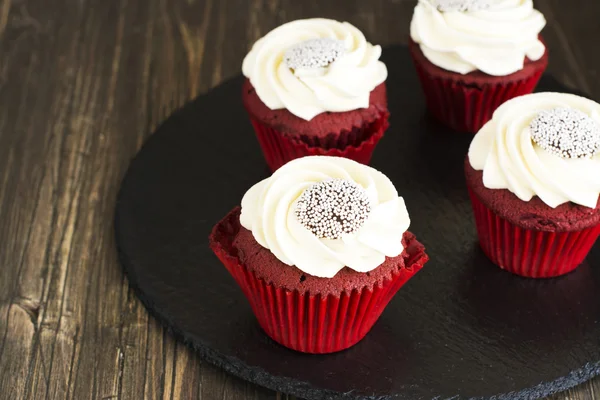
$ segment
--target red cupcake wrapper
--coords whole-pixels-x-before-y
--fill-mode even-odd
[[[486,84],[482,86],[472,86],[458,80],[450,78],[433,76],[413,56],[413,61],[422,86],[428,108],[435,118],[445,125],[458,132],[476,133],[487,122],[491,119],[495,110],[506,101],[519,96],[532,93],[541,77],[545,67],[539,69],[526,79],[509,81],[499,84]]]
[[[579,231],[563,232],[536,231],[522,228],[500,217],[484,205],[475,193],[469,189],[480,245],[483,251],[492,262],[501,268],[518,275],[531,278],[551,278],[569,273],[582,263],[600,234],[600,224]]]
[[[306,156],[316,155],[345,157],[366,165],[370,162],[373,151],[389,125],[387,113],[382,113],[381,117],[367,127],[368,131],[361,131],[360,135],[367,138],[358,145],[353,144],[357,141],[357,132],[343,132],[338,137],[330,136],[325,143],[321,143],[316,139],[310,145],[304,141],[274,129],[251,116],[250,119],[267,163],[271,170],[274,171],[291,160]]]
[[[338,296],[330,295],[325,296],[278,288],[258,277],[241,263],[239,259],[229,250],[231,238],[235,235],[236,228],[227,223],[227,217],[213,228],[210,241],[212,249],[239,285],[248,300],[260,326],[270,338],[284,346],[297,351],[316,354],[337,352],[348,348],[359,342],[370,330],[396,292],[428,262],[428,256],[421,250],[407,261],[410,266],[394,271],[390,277],[370,288],[366,287],[359,291],[343,292]]]

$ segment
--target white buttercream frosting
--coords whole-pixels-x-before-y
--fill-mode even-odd
[[[435,65],[448,71],[465,74],[478,70],[493,76],[505,76],[523,69],[525,57],[533,61],[541,59],[545,52],[545,46],[539,39],[539,35],[546,23],[544,16],[534,8],[532,0],[490,0],[485,3],[488,7],[475,11],[462,12],[458,11],[443,12],[436,6],[435,0],[420,0],[415,8],[411,26],[411,37],[414,42],[418,43],[426,58]]]
[[[243,61],[243,74],[249,79],[261,101],[271,110],[284,109],[305,120],[310,120],[317,115],[327,111],[334,112],[342,112],[369,107],[370,92],[387,78],[387,67],[380,61],[381,47],[369,44],[360,30],[348,23],[327,19],[305,19],[286,23],[273,30],[256,42]],[[284,61],[285,52],[303,42],[322,38],[335,39],[343,44],[344,52],[326,67],[292,69]]]
[[[523,201],[528,201],[537,196],[550,207],[554,208],[563,203],[570,202],[591,208],[596,207],[600,193],[600,154],[584,158],[564,158],[540,147],[532,138],[530,124],[543,110],[573,109],[581,112],[600,124],[600,104],[588,99],[574,95],[559,93],[538,93],[515,98],[506,102],[496,110],[492,118],[475,136],[469,150],[469,161],[474,170],[483,170],[483,182],[485,187],[491,189],[507,189]]]
[[[268,178],[254,185],[243,197],[240,221],[242,226],[251,231],[258,244],[271,251],[281,262],[291,266],[295,266],[304,272],[313,276],[330,278],[346,266],[358,272],[367,272],[376,268],[384,262],[386,257],[396,257],[403,252],[402,238],[409,226],[410,220],[404,201],[398,194],[392,182],[380,172],[372,168],[344,158],[319,156],[312,156],[294,160],[285,165]],[[298,220],[296,213],[297,203],[305,191],[317,183],[336,179],[345,180],[357,185],[365,191],[370,202],[368,217],[357,230],[347,234],[343,234],[337,239],[319,238]]]

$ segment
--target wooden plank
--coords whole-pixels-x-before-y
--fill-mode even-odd
[[[8,21],[9,16],[12,3],[12,0],[4,0],[0,2],[0,35],[3,35],[2,34],[6,28]]]
[[[170,399],[196,399],[201,398],[201,361],[197,354],[191,351],[183,344],[177,342],[174,353],[174,371],[171,389],[171,394]]]
[[[165,366],[163,354],[164,338],[165,333],[161,325],[155,320],[152,319],[148,321],[147,332],[146,359],[144,365],[145,372],[144,379],[144,399],[151,400],[162,400],[164,392]]]
[[[49,227],[54,221],[56,177],[50,165],[52,159],[59,159],[60,141],[52,138],[60,131],[68,105],[68,91],[57,84],[41,85],[43,73],[53,72],[55,65],[52,40],[43,36],[42,31],[47,27],[32,16],[25,5],[11,8],[4,27],[0,49],[5,55],[1,71],[3,99],[10,92],[15,96],[13,101],[3,101],[2,108],[8,111],[3,115],[2,132],[0,138],[1,147],[10,149],[6,163],[2,162],[4,181],[0,207],[0,217],[3,222],[0,232],[0,239],[5,246],[2,253],[2,269],[0,281],[0,329],[3,333],[0,346],[0,380],[6,384],[2,393],[10,398],[22,398],[33,390],[28,380],[31,373],[31,355],[37,353],[39,337],[57,337],[56,332],[50,332],[39,323],[45,311],[44,300],[49,276],[64,277],[64,269],[59,268],[53,269],[47,262],[47,244],[52,236]],[[29,52],[19,52],[20,46],[27,48]],[[4,1],[3,12],[8,10]],[[48,352],[40,357],[51,356]]]
[[[4,327],[7,338],[4,343],[4,356],[0,363],[0,399],[12,399],[21,398],[27,389],[27,362],[31,349],[32,343],[31,339],[35,333],[37,320],[34,322],[35,313],[34,310],[37,310],[37,302],[32,308],[32,304],[26,300],[17,299],[6,311],[4,307],[0,307],[0,311],[7,314],[8,323]]]
[[[105,205],[98,201],[98,194],[104,192],[104,187],[111,178],[111,171],[103,166],[113,161],[103,145],[101,132],[106,128],[107,120],[95,117],[110,111],[106,99],[116,89],[110,84],[113,71],[111,61],[119,56],[119,45],[110,42],[116,37],[109,31],[103,31],[102,22],[109,14],[95,11],[95,18],[90,17],[93,3],[81,2],[70,9],[74,17],[70,28],[57,33],[59,38],[64,35],[70,50],[62,61],[70,73],[67,77],[66,87],[72,91],[68,111],[68,121],[62,129],[60,149],[49,163],[50,170],[54,169],[58,185],[55,211],[47,253],[48,263],[53,270],[50,274],[43,300],[45,307],[41,322],[41,329],[31,361],[30,388],[25,398],[67,398],[69,394],[75,398],[88,398],[97,389],[100,398],[117,393],[120,350],[102,341],[107,336],[118,337],[118,319],[104,316],[102,312],[92,315],[85,315],[90,309],[90,297],[96,294],[91,287],[93,277],[101,284],[108,278],[122,280],[117,271],[106,268],[107,261],[114,262],[114,257],[104,250],[109,248],[110,236],[98,231],[108,215],[100,212]],[[87,377],[91,378],[95,368],[104,374],[97,385],[86,385],[84,391],[78,392],[78,385],[70,389],[69,382],[90,382],[81,379],[80,371],[89,371]],[[101,287],[107,309],[116,311],[119,299],[117,287]],[[90,335],[90,329],[101,328],[103,335]],[[59,340],[62,331],[72,340]],[[104,54],[104,58],[97,59],[97,50]],[[105,345],[102,351],[98,351],[98,344]],[[90,338],[100,339],[95,343],[91,342]],[[81,368],[72,371],[73,364]],[[85,366],[89,359],[94,365]]]
[[[247,399],[258,400],[262,400],[282,398],[282,395],[277,395],[266,389],[251,385],[224,372],[212,366],[207,366],[203,363],[202,368],[202,387],[201,398],[208,400],[243,400]]]

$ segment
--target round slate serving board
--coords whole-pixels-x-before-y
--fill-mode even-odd
[[[400,290],[367,337],[352,349],[331,355],[309,355],[297,353],[276,344],[261,332],[241,291],[208,247],[207,238],[213,225],[239,202],[247,188],[269,174],[240,100],[241,76],[227,82],[173,114],[153,135],[133,161],[122,184],[116,208],[116,237],[120,258],[131,283],[150,312],[209,361],[251,382],[309,399],[339,398],[462,399],[470,398],[525,399],[541,397],[574,386],[600,373],[600,246],[595,246],[586,262],[573,273],[558,279],[534,281],[516,277],[493,266],[479,250],[463,176],[463,161],[472,136],[449,132],[428,118],[417,80],[405,46],[385,49],[383,58],[389,68],[388,89],[391,126],[376,150],[371,165],[387,174],[405,199],[413,222],[410,228],[425,245],[432,261]],[[547,75],[540,83],[539,91],[567,91]]]

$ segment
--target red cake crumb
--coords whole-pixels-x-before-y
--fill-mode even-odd
[[[237,257],[241,263],[258,277],[279,288],[284,288],[291,291],[307,292],[313,295],[319,294],[324,295],[332,294],[338,296],[344,291],[349,292],[355,289],[359,290],[376,285],[390,278],[392,271],[404,268],[420,269],[427,262],[428,258],[423,245],[417,241],[413,233],[405,232],[403,239],[404,251],[397,257],[387,258],[383,264],[368,273],[360,273],[345,267],[332,278],[320,278],[307,274],[295,267],[286,265],[279,260],[267,249],[261,246],[254,238],[251,232],[240,225],[239,220],[239,208],[230,213],[219,225],[227,228],[227,232],[215,232],[211,237],[211,241],[220,241],[221,245],[228,248],[231,255]]]
[[[329,148],[328,142],[333,143],[337,142],[340,135],[344,134],[349,136],[347,144],[356,146],[369,137],[364,134],[372,134],[375,126],[379,126],[383,121],[387,121],[388,116],[386,88],[385,83],[378,85],[370,94],[370,107],[344,112],[324,112],[307,121],[292,114],[287,109],[271,110],[261,101],[250,81],[247,78],[243,85],[242,94],[244,106],[252,117],[266,125],[284,134],[299,138],[310,145]]]
[[[541,66],[545,67],[548,63],[548,52],[547,47],[544,54],[540,60],[534,61],[525,58],[523,69],[507,76],[492,76],[477,70],[464,75],[454,72],[446,70],[437,66],[427,59],[418,44],[411,39],[409,41],[409,47],[416,61],[431,75],[441,79],[448,79],[475,87],[482,87],[486,85],[497,85],[512,81],[516,82],[527,79],[533,75],[535,70],[538,70]]]
[[[497,215],[524,229],[553,232],[576,231],[591,227],[600,223],[600,198],[594,209],[568,202],[552,208],[545,204],[537,195],[527,202],[521,200],[507,189],[487,189],[483,183],[483,171],[474,170],[467,157],[465,161],[465,171],[468,186],[483,203]]]

